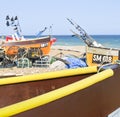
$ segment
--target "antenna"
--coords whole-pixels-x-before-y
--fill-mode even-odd
[[[51,37],[53,29],[53,25],[54,24],[50,25],[49,30],[49,34]]]

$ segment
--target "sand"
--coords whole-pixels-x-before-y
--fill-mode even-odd
[[[61,54],[59,53],[64,54],[71,54],[75,55],[79,57],[84,53],[85,53],[85,46],[52,46],[50,53],[50,55],[55,56]]]
[[[44,67],[46,68],[42,67],[38,67],[26,68],[19,68],[13,67],[11,68],[0,68],[0,77],[16,75],[16,76],[21,75],[27,75],[41,73],[49,72],[59,70],[57,69],[53,69],[50,67]],[[70,54],[70,55],[74,55],[78,57],[82,57],[83,53],[85,53],[85,46],[52,46],[51,48],[50,55],[49,53],[50,57],[56,56],[59,57]]]

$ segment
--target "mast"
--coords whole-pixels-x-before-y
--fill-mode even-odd
[[[83,29],[76,23],[71,19],[67,18],[67,19],[79,32],[79,34],[78,34],[72,30],[71,31],[74,35],[83,40],[85,44],[89,45],[87,46],[101,47],[102,47],[102,45],[95,41],[92,37],[88,35],[84,29]]]

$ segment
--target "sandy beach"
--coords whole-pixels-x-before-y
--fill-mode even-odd
[[[85,51],[85,46],[52,46],[50,53],[51,56],[55,56],[61,54],[59,53],[64,54],[71,54],[76,56],[81,57],[81,56]]]
[[[11,68],[0,68],[0,77],[9,76],[10,74],[10,76],[14,75],[12,76],[17,75],[17,76],[20,75],[27,75],[32,74],[43,73],[53,71],[59,70],[57,69],[53,69],[49,67],[45,68],[44,67],[40,67],[24,68],[19,68],[13,67]],[[74,55],[78,57],[81,57],[85,51],[85,46],[52,46],[51,48],[50,55],[49,53],[50,57],[56,56],[58,57],[62,56],[67,55],[71,54],[69,55]]]

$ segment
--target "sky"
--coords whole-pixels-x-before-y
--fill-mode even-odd
[[[69,35],[73,33],[69,30],[72,29],[76,31],[72,25],[65,19],[68,18],[72,19],[84,29],[88,34],[93,35],[103,34],[104,35],[111,35],[115,34],[116,35],[120,35],[120,0],[0,0],[0,35],[9,35],[13,33],[13,31],[11,27],[7,27],[6,24],[6,17],[8,14],[11,18],[12,17],[18,16],[23,35],[35,35],[41,30],[45,28],[43,27],[48,27],[52,26],[52,30],[48,30],[44,33],[46,34],[61,35]]]

